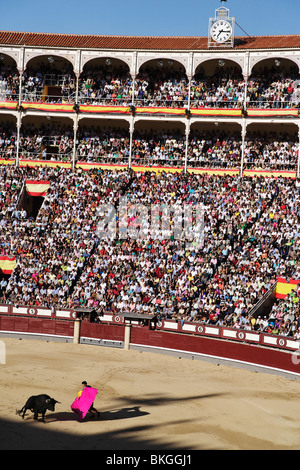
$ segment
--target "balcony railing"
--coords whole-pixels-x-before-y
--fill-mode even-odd
[[[142,114],[146,115],[159,114],[187,115],[189,111],[192,116],[218,115],[223,116],[241,116],[246,114],[250,117],[259,116],[263,117],[274,116],[299,116],[300,108],[300,101],[296,100],[282,101],[249,101],[245,103],[233,100],[218,100],[214,101],[199,99],[193,99],[189,102],[185,99],[181,100],[177,98],[136,98],[133,102],[131,96],[102,96],[90,97],[79,95],[77,98],[75,92],[65,92],[59,95],[48,94],[35,90],[22,93],[20,103],[23,108],[32,108],[32,109],[74,112],[76,101],[80,111],[84,112]],[[0,108],[18,109],[19,97],[19,93],[8,91],[0,91]]]
[[[22,102],[27,102],[38,103],[42,104],[43,103],[57,103],[55,104],[71,103],[69,104],[75,103],[75,98],[74,94],[64,95],[51,95],[43,94],[41,91],[40,93],[30,92],[31,93],[26,93],[22,95]]]
[[[20,153],[20,157],[19,155],[20,160],[25,160],[46,161],[51,161],[68,162],[72,161],[72,156],[73,158],[72,152],[64,153],[54,153],[41,150],[33,152],[27,151],[22,151],[21,149]]]
[[[58,74],[60,75],[52,74],[46,74],[43,81],[43,85],[50,86],[67,86],[71,82],[75,82],[75,79],[69,74]]]
[[[104,96],[79,96],[78,99],[78,104],[82,105],[101,106],[130,106],[132,103],[132,98],[129,96],[116,97],[108,96],[110,97]]]
[[[256,109],[298,109],[300,106],[300,101],[298,100],[286,100],[282,101],[266,100],[259,100],[259,99],[255,101],[248,101],[247,104],[247,109],[255,108]]]

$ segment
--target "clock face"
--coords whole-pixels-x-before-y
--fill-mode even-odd
[[[229,22],[224,20],[218,20],[212,25],[210,33],[213,40],[219,43],[222,43],[228,41],[232,34],[232,28]]]

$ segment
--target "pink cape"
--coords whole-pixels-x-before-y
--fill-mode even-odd
[[[85,387],[82,392],[82,393],[79,399],[78,396],[71,405],[71,410],[77,414],[78,414],[79,419],[82,420],[84,419],[98,392],[98,390],[91,387]]]

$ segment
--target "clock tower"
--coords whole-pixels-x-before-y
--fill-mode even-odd
[[[230,16],[230,10],[224,7],[221,7],[215,10],[215,17],[209,19],[208,42],[208,47],[213,48],[226,48],[234,46],[234,30],[235,18]]]

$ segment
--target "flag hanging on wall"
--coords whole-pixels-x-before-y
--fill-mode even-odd
[[[46,195],[47,191],[50,186],[50,181],[45,181],[39,180],[41,181],[31,180],[26,180],[26,190],[29,195],[34,196],[40,196],[44,197]]]
[[[294,289],[298,289],[299,280],[289,280],[289,282],[285,279],[281,278],[277,278],[276,294],[276,298],[283,299]]]
[[[2,255],[1,257],[0,255],[0,268],[3,274],[12,274],[13,271],[16,266],[17,262],[15,257],[10,257],[6,255]]]

